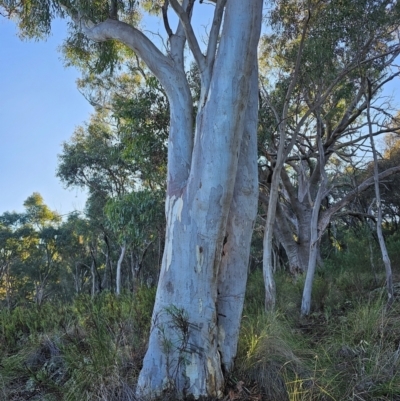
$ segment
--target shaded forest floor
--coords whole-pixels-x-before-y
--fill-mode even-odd
[[[227,378],[225,400],[258,400],[279,401],[322,400],[352,400],[356,401],[379,400],[400,401],[400,285],[396,285],[397,299],[389,312],[385,307],[384,277],[364,264],[350,268],[345,261],[332,258],[319,270],[314,283],[312,313],[308,318],[300,318],[299,314],[303,283],[302,279],[295,280],[283,273],[277,273],[277,310],[273,313],[263,313],[263,283],[261,271],[257,270],[250,274],[235,371]],[[155,291],[143,286],[135,295],[125,294],[118,298],[108,293],[101,294],[94,301],[87,296],[80,295],[70,304],[62,304],[55,301],[46,303],[41,306],[21,304],[10,310],[4,308],[0,312],[0,400],[9,401],[32,400],[60,401],[87,400],[128,401],[136,399],[133,391],[145,349]],[[164,399],[175,400],[173,394],[166,394]],[[394,282],[400,283],[400,275],[396,274]]]

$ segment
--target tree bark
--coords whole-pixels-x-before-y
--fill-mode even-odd
[[[255,60],[250,84],[251,88],[247,107],[245,127],[239,158],[239,167],[237,173],[232,202],[230,207],[218,280],[217,318],[218,322],[218,346],[225,372],[232,369],[237,350],[237,346],[245,293],[248,273],[248,267],[250,252],[250,246],[255,218],[257,213],[258,197],[257,144],[258,107],[258,75],[257,60]]]
[[[121,247],[121,252],[117,263],[116,278],[116,294],[119,295],[120,295],[121,291],[121,273],[122,263],[125,255],[126,249],[126,244],[124,243]]]
[[[326,185],[326,180],[323,180],[321,183],[314,202],[314,207],[310,224],[311,228],[310,233],[309,258],[308,265],[303,293],[301,308],[301,315],[304,316],[310,314],[311,304],[312,286],[317,263],[318,252],[320,239],[318,235],[318,218],[320,210],[321,205],[321,201],[323,197],[325,191]]]
[[[96,282],[95,265],[93,259],[92,261],[90,271],[91,271],[92,285],[91,291],[91,295],[92,299],[94,299],[96,292]]]
[[[227,4],[221,38],[205,103],[199,105],[190,174],[187,182],[179,182],[168,176],[169,183],[166,202],[167,228],[165,248],[153,314],[149,345],[138,381],[138,395],[152,398],[161,395],[164,390],[174,391],[179,399],[191,394],[194,398],[205,397],[221,397],[224,384],[221,357],[218,347],[218,287],[218,280],[229,213],[233,200],[238,164],[249,101],[250,83],[260,32],[262,9],[262,1],[258,0],[248,3],[241,0],[230,0]],[[172,153],[174,144],[169,143]]]
[[[295,213],[295,224],[290,224],[289,220],[279,201],[277,204],[276,219],[274,228],[274,232],[279,242],[283,247],[287,256],[289,264],[289,271],[294,276],[306,272],[308,267],[310,243],[310,224],[312,213],[312,206],[302,203],[300,206],[302,214]]]
[[[170,131],[168,143],[168,160],[166,213],[167,221],[165,246],[153,314],[149,345],[138,380],[137,395],[149,398],[161,395],[164,390],[173,390],[178,399],[189,395],[195,398],[221,396],[224,382],[220,352],[230,352],[222,358],[227,367],[231,366],[237,340],[231,338],[225,345],[218,341],[219,329],[218,313],[228,307],[218,296],[219,273],[225,244],[227,254],[226,280],[233,280],[227,272],[235,267],[242,273],[247,266],[247,257],[250,245],[249,234],[253,218],[254,174],[252,165],[256,160],[253,128],[257,113],[249,109],[257,106],[254,84],[250,89],[250,78],[254,69],[261,26],[263,1],[217,0],[206,55],[202,55],[190,23],[190,0],[170,0],[170,4],[180,19],[175,35],[169,28],[169,55],[163,55],[145,35],[135,28],[120,21],[109,19],[97,25],[84,21],[77,14],[72,17],[90,39],[101,41],[113,39],[125,44],[140,56],[164,87],[170,103]],[[184,47],[186,39],[199,68],[201,79],[201,91],[194,138],[193,133],[193,103],[184,68]],[[228,242],[233,246],[238,244],[245,249],[238,253],[236,260]],[[238,159],[246,165],[237,177]],[[240,318],[231,316],[231,322],[236,327]],[[244,224],[244,228],[234,226],[235,222]],[[225,324],[220,325],[230,337]],[[228,227],[230,232],[224,245]],[[251,121],[245,122],[246,113]],[[238,330],[233,327],[232,337]],[[244,134],[245,124],[249,131]]]
[[[371,97],[371,85],[369,79],[367,79],[368,87],[369,91],[365,95],[367,102],[367,118],[369,130],[369,134],[374,163],[374,182],[377,212],[378,215],[376,225],[377,234],[383,261],[385,266],[387,295],[388,295],[387,306],[389,308],[393,305],[394,298],[393,281],[391,264],[386,245],[382,231],[382,207],[379,184],[379,175],[377,154],[374,141],[372,129],[372,125],[370,109]]]

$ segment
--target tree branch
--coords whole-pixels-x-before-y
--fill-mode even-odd
[[[292,183],[291,182],[289,177],[285,169],[281,169],[281,179],[284,186],[289,196],[291,205],[292,205],[295,210],[296,214],[300,213],[301,211],[299,203],[299,201],[297,198],[295,189]]]
[[[164,3],[161,8],[162,10],[162,14],[163,18],[164,26],[168,35],[168,37],[170,37],[174,34],[173,33],[170,27],[167,12],[168,10],[169,0],[165,0]]]
[[[320,106],[325,101],[332,91],[340,81],[343,78],[361,65],[375,60],[390,54],[397,55],[400,51],[400,46],[395,46],[392,50],[385,52],[373,57],[360,61],[359,60],[359,55],[365,54],[365,50],[360,51],[356,56],[347,66],[343,67],[341,72],[337,76],[328,87],[319,99],[319,101],[314,104],[313,108],[307,110],[307,111],[296,126],[296,131],[299,131],[304,122],[309,115]],[[374,93],[380,88],[381,88],[383,84],[392,79],[396,76],[400,74],[399,72],[394,74],[374,89]]]
[[[178,2],[177,0],[169,0],[172,7],[176,13],[184,29],[187,41],[196,62],[199,67],[200,71],[204,71],[206,66],[205,58],[201,51],[197,40],[192,27],[188,14]],[[190,7],[190,1],[188,7]]]
[[[202,84],[201,92],[199,102],[200,105],[204,105],[206,101],[209,90],[211,80],[212,72],[216,54],[216,50],[218,42],[218,38],[223,15],[224,8],[227,0],[219,0],[216,5],[214,13],[213,21],[211,30],[205,59],[204,66],[199,65],[200,73]]]
[[[351,191],[343,198],[328,209],[322,212],[319,225],[319,230],[324,231],[333,214],[345,206],[360,193],[364,191],[369,187],[374,184],[374,178],[375,177],[371,176]],[[387,177],[396,173],[400,172],[400,166],[395,166],[384,171],[379,174],[379,181]]]
[[[353,140],[343,143],[341,143],[334,147],[334,150],[335,152],[340,149],[348,146],[353,145],[366,139],[369,137],[369,134],[365,134]],[[399,128],[388,128],[386,129],[382,129],[372,134],[373,136],[377,136],[386,133],[391,133],[395,131]]]
[[[206,56],[207,61],[206,62],[208,68],[212,68],[215,58],[216,50],[218,42],[218,38],[222,21],[223,14],[225,5],[227,0],[219,0],[216,5],[216,8],[214,14],[211,30],[210,32],[208,46]]]
[[[71,17],[74,21],[81,29],[84,34],[90,39],[94,41],[101,42],[112,39],[117,40],[124,44],[140,56],[154,75],[161,81],[166,88],[170,87],[169,82],[172,76],[176,75],[173,64],[170,59],[161,52],[146,35],[134,27],[124,22],[110,19],[95,25],[91,22],[78,17],[77,15],[73,16],[70,12]]]

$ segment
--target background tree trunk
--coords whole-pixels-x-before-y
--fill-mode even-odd
[[[313,207],[310,225],[310,231],[308,265],[304,287],[301,308],[301,315],[304,316],[310,314],[312,288],[315,271],[319,254],[319,249],[320,237],[318,229],[319,216],[321,207],[321,203],[327,194],[328,178],[325,169],[325,158],[324,149],[322,141],[322,133],[321,124],[317,124],[317,138],[319,155],[316,170],[319,168],[320,184],[312,206]]]
[[[371,85],[369,80],[367,77],[368,89],[368,94],[366,94],[367,106],[367,118],[369,130],[369,135],[374,163],[374,182],[377,212],[378,215],[376,225],[377,234],[383,261],[385,266],[386,278],[386,285],[388,298],[387,305],[389,309],[392,305],[394,300],[394,294],[392,272],[391,264],[382,231],[382,207],[379,184],[379,175],[377,154],[374,141],[372,129],[372,125],[370,109],[371,97]]]
[[[119,258],[117,263],[116,278],[116,294],[119,295],[120,295],[121,291],[121,273],[122,263],[125,255],[126,249],[126,245],[125,243],[121,246],[121,250]]]

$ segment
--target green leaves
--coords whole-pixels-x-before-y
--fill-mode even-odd
[[[47,225],[61,222],[61,218],[59,214],[55,212],[50,210],[47,205],[45,205],[42,197],[39,193],[35,192],[31,196],[27,198],[24,204],[26,211],[25,217],[28,223],[44,227],[49,226]]]
[[[5,213],[0,216],[0,288],[6,283],[8,303],[11,298],[15,299],[20,297],[34,300],[40,304],[47,292],[48,285],[53,285],[57,287],[61,263],[58,252],[59,248],[58,238],[61,228],[61,218],[59,214],[49,209],[39,193],[34,193],[24,201],[25,212],[21,213]],[[2,272],[4,276],[4,282],[2,282]]]
[[[279,65],[293,66],[304,26],[306,26],[306,37],[302,59],[302,75],[315,80],[323,76],[325,81],[329,80],[331,75],[335,76],[338,68],[342,68],[362,53],[362,57],[365,58],[384,53],[386,48],[394,38],[393,29],[399,18],[399,12],[394,1],[359,0],[350,2],[340,0],[322,1],[301,1],[283,0],[276,2],[276,7],[271,11],[269,20],[273,31],[264,38],[264,51],[271,56],[276,58]]]
[[[108,224],[119,237],[121,243],[133,243],[137,245],[143,242],[149,242],[157,236],[159,231],[161,231],[164,224],[163,192],[159,191],[140,190],[123,196],[116,199],[110,199],[107,203],[105,208]]]
[[[107,116],[101,113],[99,113],[92,118],[90,122],[85,128],[81,127],[77,129],[70,143],[64,143],[63,148],[63,153],[59,156],[60,162],[57,173],[57,176],[69,186],[75,186],[86,187],[90,192],[106,193],[110,196],[116,196],[132,188],[136,180],[136,169],[135,162],[122,157],[122,152],[123,146],[118,132],[112,130],[107,123]]]
[[[117,13],[120,20],[130,23],[136,23],[138,20],[139,2],[135,0],[122,1],[120,0],[26,0],[22,1],[12,0],[1,0],[0,5],[3,9],[5,14],[17,21],[21,36],[25,38],[32,38],[41,39],[49,35],[52,21],[56,18],[64,18],[70,15],[96,23],[102,22],[108,18],[115,18]]]
[[[63,17],[64,13],[58,1],[40,0],[26,0],[22,1],[12,0],[0,0],[0,6],[4,11],[4,13],[17,22],[20,36],[23,38],[32,39],[42,39],[49,35],[51,28],[51,23],[54,18],[59,17]]]

